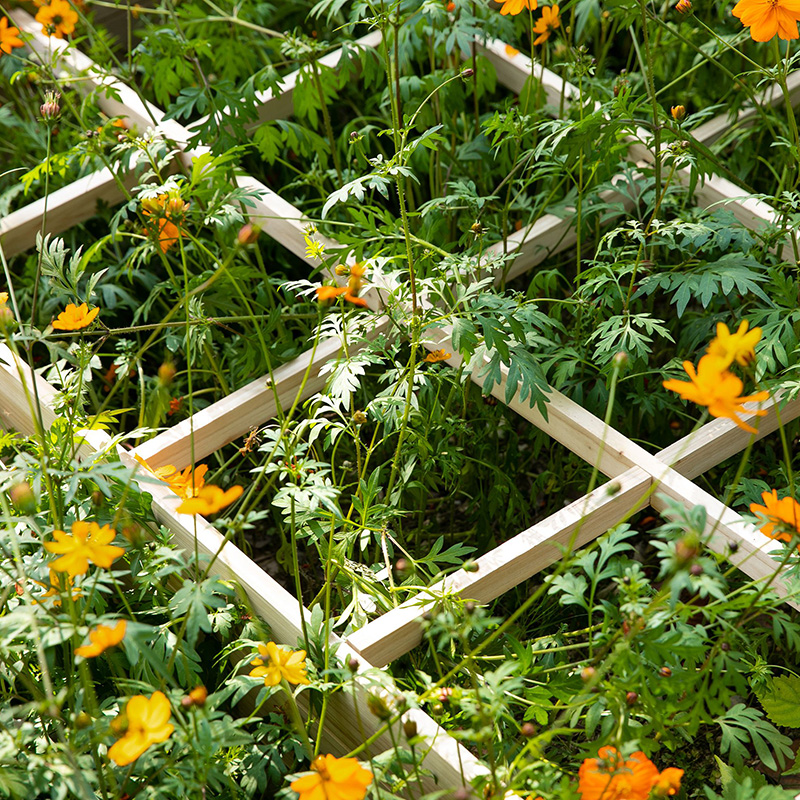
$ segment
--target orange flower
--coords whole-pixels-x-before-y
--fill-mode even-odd
[[[763,42],[771,40],[777,33],[780,39],[793,40],[798,38],[797,22],[800,17],[800,0],[741,0],[733,7],[732,14],[740,19],[743,25],[750,28],[751,38],[756,41]]]
[[[683,365],[691,381],[668,380],[663,382],[664,387],[678,393],[683,398],[708,407],[709,413],[716,417],[725,417],[731,419],[739,427],[751,433],[757,433],[756,429],[742,421],[738,415],[747,411],[741,406],[747,402],[759,402],[767,400],[770,396],[766,390],[749,396],[739,396],[743,388],[743,382],[731,373],[721,369],[719,359],[707,355],[701,358],[696,372],[691,362],[685,361]],[[767,415],[765,409],[752,412],[758,416]]]
[[[292,782],[291,789],[299,794],[298,800],[364,800],[368,786],[372,783],[373,775],[369,770],[362,768],[355,758],[337,758],[331,755],[319,755],[311,764],[312,772]]]
[[[187,514],[199,514],[206,516],[215,513],[229,505],[239,498],[243,492],[243,487],[236,485],[225,491],[215,485],[206,485],[198,491],[194,497],[187,497],[176,509],[178,513]]]
[[[537,6],[538,0],[496,0],[504,6],[500,10],[501,15],[509,15],[516,16],[525,9],[536,10]]]
[[[126,629],[126,620],[121,620],[113,627],[109,627],[104,625],[100,625],[89,631],[90,644],[76,648],[75,654],[86,658],[90,658],[98,656],[107,649],[120,643],[125,635]]]
[[[166,741],[175,729],[169,722],[171,711],[169,701],[162,692],[156,691],[149,699],[143,695],[138,695],[131,698],[126,705],[127,731],[108,751],[108,757],[119,766],[126,766],[139,758],[152,744]]]
[[[350,293],[349,287],[338,287],[325,285],[316,288],[317,299],[321,303],[327,302],[343,294],[345,300],[360,307],[368,307],[367,302],[362,298],[356,296]]]
[[[71,577],[87,573],[89,561],[102,568],[110,568],[114,560],[125,554],[124,548],[109,544],[115,537],[115,531],[105,524],[102,528],[95,522],[77,521],[72,524],[71,534],[55,529],[53,533],[56,542],[46,542],[43,547],[52,553],[60,554],[62,556],[49,565],[58,572],[67,572]]]
[[[64,311],[59,314],[57,318],[51,325],[55,329],[69,331],[82,329],[88,327],[97,316],[99,312],[99,306],[89,311],[86,303],[83,303],[79,306],[69,303]]]
[[[204,477],[208,470],[208,465],[201,464],[194,469],[190,466],[181,472],[175,471],[174,475],[163,478],[174,492],[184,499],[197,497],[205,484]]]
[[[626,761],[615,748],[606,746],[600,749],[597,758],[586,758],[579,769],[579,792],[582,800],[646,800],[659,777],[658,768],[641,752],[636,752]]]
[[[61,601],[60,593],[62,589],[72,589],[72,596],[73,600],[77,599],[82,593],[82,589],[73,587],[73,577],[69,575],[62,576],[51,567],[49,569],[49,586],[37,581],[33,581],[48,590],[34,602],[40,603],[50,597],[54,597],[53,606],[61,606]]]
[[[452,354],[446,352],[442,349],[438,349],[428,354],[424,359],[424,361],[430,363],[434,363],[446,360],[452,356]]]
[[[539,34],[533,42],[534,46],[544,43],[550,36],[553,31],[560,27],[559,5],[555,4],[551,7],[542,7],[542,15],[533,26],[532,32]]]
[[[35,19],[42,24],[42,33],[61,39],[74,31],[78,16],[67,0],[52,0],[49,4],[41,7],[37,13]]]
[[[667,768],[661,772],[652,790],[656,796],[661,797],[673,796],[679,791],[682,778],[684,774],[684,770],[673,768]]]
[[[727,326],[721,322],[717,324],[717,337],[710,343],[707,351],[708,355],[719,359],[723,366],[727,368],[734,361],[745,367],[755,359],[755,346],[761,338],[762,330],[758,327],[754,328],[748,332],[749,321],[743,320],[736,333],[731,334]]]
[[[165,193],[155,198],[149,198],[142,201],[143,213],[147,216],[155,216],[158,233],[159,245],[164,254],[175,243],[182,234],[178,226],[184,222],[185,214],[189,207],[179,196],[170,196]]]
[[[18,28],[9,25],[9,21],[5,16],[0,19],[0,53],[10,54],[14,48],[18,48],[24,46],[22,40],[18,38],[20,32]]]
[[[519,50],[508,44],[506,44],[504,49],[507,56],[512,57],[512,58],[519,54]]]
[[[265,645],[261,644],[257,645],[262,658],[256,658],[249,663],[257,668],[252,670],[248,674],[253,677],[263,677],[266,686],[273,686],[279,684],[284,677],[291,684],[310,684],[306,675],[305,650],[289,651],[280,648],[273,642],[269,642]],[[264,659],[268,659],[270,663],[266,667]]]
[[[134,459],[144,467],[149,473],[163,481],[166,481],[177,472],[177,469],[172,465],[166,465],[162,467],[156,468],[151,467],[147,462],[147,461],[137,454],[134,454]]]
[[[800,536],[800,503],[788,496],[779,500],[776,490],[762,493],[763,506],[754,503],[750,505],[750,512],[765,517],[766,523],[760,528],[761,532],[770,538],[789,542],[795,536]]]

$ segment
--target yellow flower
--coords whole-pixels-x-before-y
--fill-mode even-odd
[[[506,44],[504,49],[507,56],[512,58],[519,54],[519,50],[508,44]]]
[[[662,771],[653,787],[653,794],[658,797],[674,796],[679,791],[682,777],[685,771],[677,768],[667,768]]]
[[[767,400],[770,396],[766,390],[749,396],[739,396],[743,388],[743,382],[731,373],[720,368],[720,360],[708,355],[701,358],[696,372],[691,362],[685,361],[683,365],[691,381],[667,380],[662,383],[665,388],[679,393],[682,398],[708,407],[709,413],[716,417],[725,417],[730,419],[739,427],[751,433],[757,433],[756,429],[742,421],[738,415],[747,411],[741,406],[747,402],[759,402]],[[766,415],[766,409],[751,412],[758,416]]]
[[[206,485],[198,491],[194,497],[187,497],[176,509],[178,513],[187,514],[199,514],[206,516],[215,513],[229,505],[239,498],[243,492],[243,487],[236,485],[225,491],[215,485]]]
[[[88,327],[99,313],[99,306],[89,311],[86,303],[83,303],[79,306],[69,303],[66,307],[65,311],[60,313],[56,320],[51,324],[54,329],[70,331]]]
[[[444,349],[438,349],[428,354],[424,359],[424,361],[430,363],[434,363],[442,361],[449,359],[452,355],[451,353],[447,353]]]
[[[155,217],[159,246],[163,253],[167,252],[170,247],[177,242],[182,233],[178,226],[184,223],[186,213],[190,206],[181,197],[163,194],[153,198],[147,198],[141,201],[144,215]]]
[[[42,24],[42,32],[47,35],[51,35],[60,40],[65,36],[72,33],[78,20],[78,15],[72,8],[67,0],[52,0],[49,4],[41,7],[37,13],[35,19]]]
[[[56,542],[47,542],[43,545],[48,551],[63,556],[50,564],[50,567],[58,572],[66,572],[72,577],[86,573],[90,561],[101,568],[110,568],[114,560],[125,554],[124,548],[109,544],[115,537],[115,531],[105,524],[101,529],[96,522],[76,521],[72,525],[70,534],[60,530],[53,531]]]
[[[101,654],[107,649],[120,643],[125,635],[127,625],[125,620],[119,620],[114,627],[99,625],[95,628],[89,631],[90,644],[76,648],[75,654],[86,658],[90,658],[95,657]]]
[[[788,542],[795,536],[800,536],[800,504],[791,497],[786,497],[779,500],[775,489],[770,492],[762,493],[763,506],[753,503],[750,507],[751,513],[763,516],[767,521],[760,529],[767,537]]]
[[[299,800],[364,800],[368,786],[372,783],[373,775],[369,770],[362,768],[355,758],[337,758],[331,755],[320,755],[311,764],[312,772],[292,782],[291,789],[299,794]]]
[[[533,26],[532,32],[539,34],[533,42],[534,46],[544,43],[550,36],[553,31],[560,27],[559,5],[555,4],[551,7],[542,7],[542,15]]]
[[[8,299],[9,296],[7,292],[0,292],[0,305],[4,305],[7,303]],[[0,20],[0,30],[2,27],[2,20]],[[1,40],[1,35],[0,38]]]
[[[524,9],[536,10],[537,6],[538,0],[498,0],[498,2],[502,4],[502,8],[500,10],[501,15],[510,15],[515,16],[522,12]]]
[[[686,116],[686,109],[684,105],[677,105],[671,107],[670,111],[671,115],[675,121],[680,123]]]
[[[257,668],[252,670],[248,674],[253,677],[263,677],[266,686],[278,685],[283,677],[291,684],[310,684],[306,675],[305,650],[289,651],[278,648],[274,642],[269,642],[265,645],[259,643],[258,648],[262,658],[256,658],[249,663]],[[265,659],[269,660],[269,666],[265,665]]]
[[[797,22],[800,17],[800,0],[740,0],[732,10],[732,14],[741,20],[742,24],[746,27],[750,27],[750,34],[753,41],[765,42],[770,40],[777,34],[782,40],[793,40],[798,38]]]
[[[154,468],[149,465],[146,460],[137,454],[134,454],[134,459],[144,467],[149,473],[163,481],[167,481],[172,476],[179,471],[172,465],[166,465],[162,467]]]
[[[18,28],[9,25],[9,21],[5,16],[0,19],[0,53],[10,54],[14,48],[18,48],[24,46],[22,41],[18,37],[20,32]],[[7,293],[0,293],[5,295],[4,303],[7,299]]]
[[[721,322],[717,324],[717,336],[709,345],[707,352],[709,356],[719,358],[725,368],[735,361],[745,367],[755,359],[755,346],[761,338],[762,330],[757,327],[748,332],[749,321],[743,320],[736,333],[731,334],[727,326]]]
[[[204,477],[208,470],[208,465],[202,464],[193,469],[191,466],[185,468],[181,473],[176,470],[174,474],[164,478],[174,492],[184,499],[197,497],[205,484]]]
[[[317,299],[321,303],[327,302],[343,294],[345,300],[360,307],[367,307],[368,305],[365,299],[356,296],[350,292],[349,287],[338,287],[325,285],[316,288]]]
[[[62,589],[72,589],[72,596],[73,600],[77,599],[82,593],[81,587],[73,587],[73,577],[68,575],[62,577],[61,575],[50,567],[49,570],[49,586],[37,581],[33,581],[48,590],[34,602],[40,603],[47,598],[54,597],[53,606],[61,606],[61,599],[60,595]]]
[[[119,766],[126,766],[139,758],[152,744],[166,741],[175,729],[169,722],[171,711],[169,701],[162,692],[156,691],[149,699],[143,695],[138,695],[131,698],[126,705],[127,731],[108,751],[109,758]]]

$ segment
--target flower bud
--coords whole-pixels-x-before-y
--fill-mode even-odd
[[[394,569],[395,575],[399,578],[403,578],[408,573],[409,569],[409,564],[406,558],[400,558],[395,562]]]
[[[638,694],[634,691],[630,691],[626,693],[626,703],[629,705],[633,705],[637,702],[638,698]]]
[[[474,573],[479,571],[479,564],[474,560],[471,559],[466,561],[462,565],[462,569],[466,572],[470,573]]]
[[[613,362],[614,366],[618,369],[622,369],[626,367],[629,362],[629,358],[627,353],[623,351],[619,351],[614,355]]]
[[[619,481],[610,481],[606,486],[606,492],[609,496],[613,496],[617,494],[621,491],[621,485]]]
[[[17,510],[25,514],[34,513],[36,506],[35,497],[29,484],[23,481],[11,487],[9,494],[12,503]]]
[[[461,73],[461,77],[464,78],[469,78],[473,76],[474,74],[474,69],[470,68],[465,68]]]
[[[417,736],[418,733],[416,721],[409,719],[403,723],[403,729],[406,739],[412,739]]]
[[[365,424],[368,420],[367,414],[363,411],[359,410],[355,411],[352,417],[354,424],[359,425]]]
[[[731,645],[727,642],[722,642],[720,646],[721,650],[725,652],[726,652],[730,651],[731,647]]]
[[[696,577],[702,575],[704,571],[703,566],[697,563],[691,564],[690,570],[691,575]]]
[[[477,604],[473,601],[467,601],[464,605],[464,610],[466,614],[471,615],[475,612],[477,608]]]
[[[161,364],[158,370],[158,375],[160,383],[164,386],[170,385],[176,374],[176,368],[170,363],[166,362]]]
[[[591,666],[587,666],[581,670],[580,676],[582,681],[585,683],[589,683],[595,679],[597,675],[597,670]]]
[[[675,8],[679,13],[684,14],[688,14],[692,9],[692,4],[690,0],[678,0]]]
[[[665,666],[659,670],[659,676],[667,678],[671,677],[672,673],[671,669],[669,667]]]
[[[672,106],[670,112],[673,118],[677,122],[681,122],[686,116],[686,109],[684,105],[678,105],[676,106]]]
[[[251,223],[247,223],[240,229],[237,235],[237,240],[239,244],[243,246],[255,243],[260,233],[261,228]]]
[[[525,722],[520,728],[520,732],[524,737],[528,738],[532,738],[536,733],[536,729],[534,725],[529,722]]]
[[[375,693],[369,693],[366,699],[367,707],[372,714],[382,721],[390,720],[392,713],[387,703],[382,697]]]
[[[347,667],[351,673],[355,674],[358,670],[360,666],[360,663],[356,657],[350,656],[347,662]]]
[[[105,498],[103,492],[97,489],[92,492],[91,496],[91,500],[92,504],[96,507],[102,506]]]
[[[83,711],[75,716],[74,724],[77,729],[84,729],[88,727],[92,724],[92,718],[89,714]]]
[[[183,708],[200,707],[204,706],[208,695],[208,691],[203,685],[199,685],[192,690],[185,696],[181,700],[181,704]]]
[[[40,113],[43,119],[47,121],[51,121],[56,120],[59,116],[61,111],[59,102],[61,94],[48,89],[45,93],[45,101],[40,107]]]

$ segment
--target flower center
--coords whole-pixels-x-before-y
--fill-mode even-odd
[[[63,18],[62,16],[57,14],[52,17],[52,23],[57,26],[61,25],[63,22]],[[778,1],[776,0],[772,0],[770,1],[774,3]]]

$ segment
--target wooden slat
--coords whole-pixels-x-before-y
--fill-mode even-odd
[[[476,559],[477,571],[459,570],[420,593],[414,598],[377,618],[348,637],[347,642],[373,665],[384,666],[414,648],[423,639],[419,616],[437,605],[440,597],[457,593],[464,598],[487,603],[559,560],[565,548],[577,549],[605,532],[647,504],[647,498],[652,478],[640,468],[631,468],[614,482],[620,489],[612,494],[607,486],[602,486]]]
[[[153,496],[153,510],[157,520],[171,531],[175,544],[190,557],[196,552],[202,557],[216,557],[208,574],[223,580],[232,580],[241,585],[254,609],[269,625],[277,641],[294,646],[302,634],[299,602],[203,518],[178,514],[175,509],[181,501],[165,484],[142,480],[141,468],[125,451],[119,450],[119,458],[137,471],[136,482]],[[360,665],[357,679],[355,701],[344,692],[335,694],[331,699],[325,744],[340,755],[352,750],[381,727],[380,721],[368,711],[367,696],[372,686],[381,685],[392,690],[391,680],[379,672],[363,658],[359,657]],[[421,733],[427,737],[429,749],[421,748],[418,752],[426,754],[422,766],[431,771],[444,788],[453,789],[487,771],[486,767],[465,748],[460,745],[422,711],[411,712]],[[33,397],[30,372],[23,367],[13,368],[14,358],[7,348],[0,351],[5,364],[0,361],[0,407],[4,424],[30,437],[36,433],[32,407],[26,398]],[[41,413],[47,424],[55,418],[51,405],[56,390],[37,377]],[[111,443],[109,436],[101,431],[93,431],[86,444],[86,456],[108,451]],[[375,743],[375,752],[392,748],[391,738],[384,734]],[[337,657],[344,659],[350,654],[356,655],[346,643],[341,643]],[[432,791],[439,788],[433,778],[423,777],[424,790]]]

